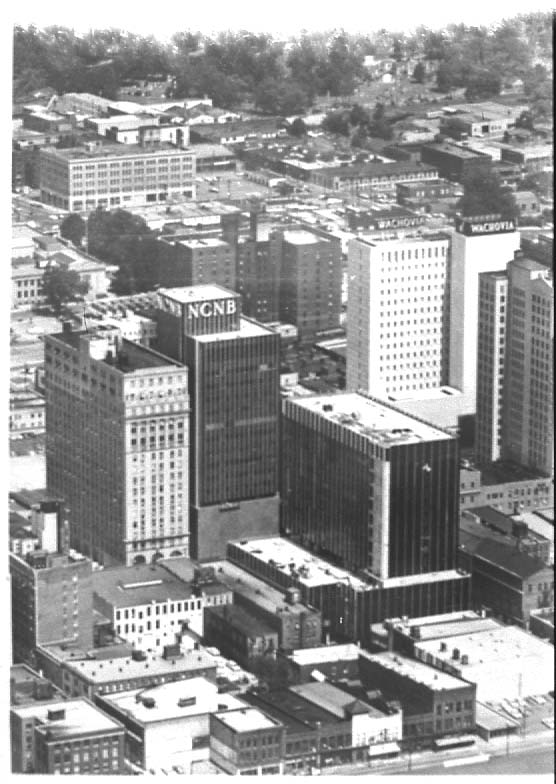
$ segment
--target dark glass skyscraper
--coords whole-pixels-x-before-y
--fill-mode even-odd
[[[296,537],[301,543],[350,570],[363,570],[380,580],[455,569],[458,519],[458,440],[445,432],[376,400],[354,393],[284,400],[282,431],[282,526],[284,534]]]
[[[159,349],[188,366],[190,375],[191,415],[191,443],[190,466],[192,555],[200,560],[224,557],[226,543],[233,538],[277,533],[278,527],[279,334],[252,320],[242,317],[240,295],[216,285],[190,287],[159,291],[160,306],[157,314]]]

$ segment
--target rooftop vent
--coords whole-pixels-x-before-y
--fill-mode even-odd
[[[47,713],[47,719],[50,721],[57,721],[64,720],[66,716],[65,707],[60,709],[49,709]]]

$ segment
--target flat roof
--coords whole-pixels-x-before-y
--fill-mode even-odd
[[[233,297],[235,298],[239,296],[236,292],[225,288],[217,284],[201,284],[190,287],[160,288],[156,293],[181,304],[193,303]]]
[[[405,391],[402,393],[389,393],[388,398],[395,402],[401,402],[427,400],[442,400],[461,397],[463,393],[460,390],[447,386],[423,389],[412,391]]]
[[[285,592],[272,587],[265,582],[238,566],[225,560],[203,565],[214,567],[218,580],[230,590],[238,593],[265,609],[274,614],[285,612],[296,614],[307,611],[306,605],[302,603],[290,604],[286,602]]]
[[[447,232],[431,230],[426,232],[417,228],[416,232],[413,226],[411,232],[399,236],[396,228],[388,229],[390,233],[386,237],[384,231],[380,234],[370,230],[362,235],[353,236],[353,240],[370,246],[384,248],[388,245],[395,247],[418,243],[422,244],[426,243],[442,241],[448,243],[452,236]]]
[[[129,657],[122,657],[98,660],[84,659],[77,660],[65,659],[64,665],[82,678],[92,683],[100,684],[121,681],[125,681],[135,678],[155,676],[183,672],[194,671],[207,668],[216,669],[214,659],[203,651],[186,652],[183,656],[166,659],[159,655],[147,654],[145,660],[137,661]]]
[[[276,334],[274,330],[266,326],[248,318],[241,316],[239,320],[239,329],[222,332],[217,332],[210,334],[195,335],[194,340],[204,343],[217,342],[225,340],[231,340],[239,338],[248,338]]]
[[[116,608],[143,605],[160,602],[188,599],[193,595],[192,587],[170,573],[165,569],[153,564],[149,565],[138,565],[107,568],[93,572],[93,591]]]
[[[144,725],[156,722],[181,719],[193,716],[215,712],[224,703],[228,709],[242,708],[246,704],[236,697],[228,694],[220,695],[216,684],[202,677],[196,677],[190,679],[168,683],[145,689],[136,689],[115,694],[103,695],[103,699],[120,713]],[[145,699],[154,701],[154,706],[147,707]]]
[[[262,635],[272,637],[276,632],[270,625],[242,606],[234,604],[225,605],[206,608],[208,612],[221,618],[227,623],[238,628],[245,633],[254,637]]]
[[[180,363],[138,343],[122,338],[117,353],[110,362],[105,359],[99,360],[108,367],[115,369],[125,374],[140,370],[160,367],[185,369]],[[55,333],[48,336],[69,346],[75,350],[80,350],[82,338],[88,341],[101,340],[109,332],[116,330],[117,328],[107,327],[100,325],[91,330],[83,330]]]
[[[291,691],[335,716],[339,719],[343,719],[350,715],[366,713],[374,718],[384,717],[385,713],[328,682],[313,682],[290,687]]]
[[[285,688],[262,693],[246,693],[245,698],[248,703],[258,707],[274,718],[286,725],[286,731],[298,732],[316,728],[319,723],[327,725],[338,721],[337,717],[319,706],[305,699],[290,689]]]
[[[392,652],[383,652],[375,654],[371,654],[362,649],[361,656],[369,661],[377,663],[385,669],[423,685],[435,691],[459,689],[467,684],[459,678],[444,672],[435,669],[417,660]]]
[[[408,162],[392,161],[394,162],[373,163],[351,164],[344,166],[331,167],[322,169],[323,173],[328,176],[338,176],[345,175],[347,178],[361,176],[385,176],[396,174],[411,173],[419,171],[428,172],[436,171],[436,166],[425,163],[406,161]]]
[[[179,149],[170,145],[162,144],[158,145],[154,148],[114,143],[115,144],[103,144],[90,150],[83,147],[76,147],[63,149],[50,147],[44,149],[49,153],[54,154],[58,157],[71,161],[76,160],[87,160],[107,158],[121,158],[140,155],[149,157],[170,155],[175,156],[187,154],[193,156],[192,149]]]
[[[455,569],[436,572],[430,572],[418,574],[393,577],[384,579],[376,578],[379,583],[381,588],[386,589],[391,588],[408,587],[412,585],[425,584],[437,582],[442,582],[448,580],[465,579],[467,575]]]
[[[290,565],[294,566],[297,573],[296,581],[309,588],[324,585],[332,585],[341,582],[357,590],[367,590],[369,586],[346,570],[340,568],[329,563],[298,546],[289,540],[279,537],[258,538],[247,540],[237,540],[229,543],[267,565],[272,562],[275,568],[284,574],[291,576]],[[304,573],[298,572],[301,567]]]
[[[553,662],[554,650],[550,644],[515,626],[506,626],[498,625],[497,629],[476,631],[465,635],[447,636],[441,640],[446,644],[446,651],[441,651],[438,639],[427,641],[416,641],[415,649],[425,654],[430,653],[435,658],[461,669],[463,677],[482,666],[499,666],[500,662],[504,662],[504,670],[511,670],[535,667],[537,662]],[[455,661],[452,657],[454,648],[459,649],[460,659]],[[468,664],[461,665],[461,655],[468,655]]]
[[[316,244],[323,240],[327,242],[330,241],[325,238],[320,237],[308,231],[299,229],[300,230],[290,230],[284,232],[284,241],[285,241],[293,245],[309,245]]]
[[[447,142],[439,142],[441,143],[426,144],[422,149],[430,149],[439,152],[443,152],[454,156],[461,159],[484,158],[491,160],[491,156],[484,153],[479,152],[454,144]]]
[[[251,732],[260,730],[275,729],[282,726],[281,723],[271,718],[257,708],[251,707],[241,708],[241,709],[224,712],[219,712],[215,714],[219,720],[235,732]]]
[[[48,740],[56,740],[78,735],[101,732],[109,732],[123,729],[122,725],[85,699],[74,699],[39,705],[35,704],[23,707],[12,707],[13,711],[20,717],[24,719],[36,718],[42,724],[41,728],[48,732]],[[64,718],[49,720],[49,711],[64,711]]]
[[[328,421],[337,423],[383,447],[405,444],[413,444],[427,441],[450,440],[453,436],[438,428],[377,400],[357,393],[339,393],[333,394],[290,399],[291,404],[312,412]]]
[[[520,726],[518,723],[499,713],[487,706],[479,702],[476,702],[476,724],[480,727],[485,729],[490,732],[495,731],[505,730],[509,728],[516,728]]]
[[[195,238],[179,240],[175,243],[191,249],[197,249],[221,247],[230,247],[230,244],[219,238],[206,237],[204,238]]]
[[[288,654],[288,658],[294,663],[300,666],[308,666],[331,662],[351,660],[359,660],[360,650],[359,646],[352,643],[345,644],[325,645],[313,648],[297,649]]]
[[[480,631],[488,631],[500,628],[500,624],[496,621],[490,618],[482,618],[478,616],[472,617],[462,614],[460,618],[447,619],[432,623],[419,623],[419,619],[412,619],[406,623],[401,621],[393,623],[393,627],[402,632],[408,636],[412,636],[410,631],[415,627],[418,631],[415,640],[422,641],[441,639],[448,637],[468,634]]]

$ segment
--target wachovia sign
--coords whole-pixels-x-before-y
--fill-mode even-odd
[[[516,231],[516,223],[514,219],[508,218],[503,218],[500,216],[479,216],[472,218],[458,218],[456,221],[456,230],[468,236],[505,233]]]

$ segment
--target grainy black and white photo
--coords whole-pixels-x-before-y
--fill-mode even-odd
[[[3,748],[12,774],[190,776],[518,776],[551,781],[554,771],[553,154],[553,13],[549,2],[378,4],[317,2],[168,4],[25,2],[12,9],[8,38],[12,41],[11,278],[5,305],[9,316],[9,569],[5,583],[8,611],[9,735]]]

